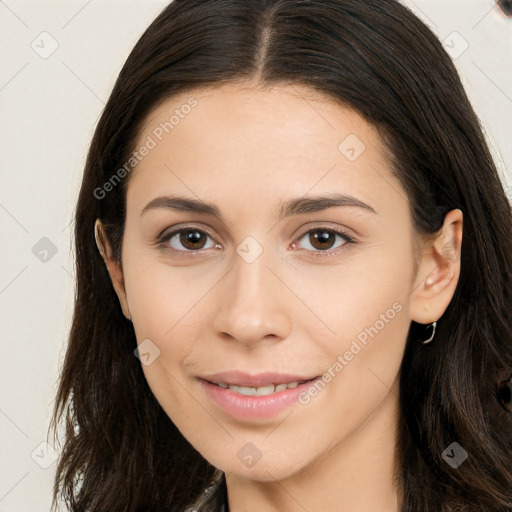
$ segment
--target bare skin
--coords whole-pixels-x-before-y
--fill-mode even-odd
[[[192,96],[199,102],[135,167],[127,192],[127,212],[121,263],[112,260],[110,247],[99,244],[125,315],[132,320],[138,343],[148,338],[161,352],[151,365],[143,365],[144,374],[159,403],[187,439],[208,461],[226,473],[230,512],[325,512],[398,512],[401,492],[392,485],[398,403],[397,376],[411,320],[427,325],[441,317],[452,298],[460,273],[462,211],[449,211],[437,239],[424,245],[418,254],[406,193],[393,175],[378,133],[356,113],[300,86],[284,86],[271,90],[232,85],[184,94],[162,103],[148,118],[137,145],[141,146],[154,129]],[[206,395],[198,376],[236,369],[253,375],[267,370],[316,377],[331,371],[331,379],[315,395],[295,403],[269,420],[243,420],[229,416]],[[277,218],[282,200],[335,193],[351,196],[371,207],[339,206]],[[153,198],[174,194],[215,204],[223,216],[164,208],[143,209]],[[168,236],[164,244],[176,252],[166,252],[157,242],[160,233],[173,226],[204,234],[197,241],[184,246],[184,237]],[[261,458],[251,466],[239,454],[246,443]],[[237,250],[240,246],[256,252],[258,244],[264,252],[248,263]],[[339,229],[353,238],[354,243],[332,232],[323,244],[313,235]],[[362,146],[338,146],[352,133],[366,146],[355,160]],[[352,343],[367,332],[367,341],[356,354]],[[258,243],[247,247],[248,235]],[[374,326],[372,337],[365,329]]]

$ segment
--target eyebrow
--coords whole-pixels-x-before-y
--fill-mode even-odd
[[[278,219],[281,220],[290,216],[321,211],[334,207],[356,207],[377,214],[374,208],[360,200],[352,196],[335,193],[330,194],[313,196],[306,196],[289,199],[280,203],[279,208]],[[175,196],[160,196],[150,201],[142,210],[141,216],[146,212],[153,209],[170,209],[178,211],[187,211],[204,214],[216,217],[223,221],[223,217],[219,209],[216,205],[197,199]]]

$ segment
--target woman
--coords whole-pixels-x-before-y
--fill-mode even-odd
[[[73,511],[297,511],[512,511],[511,431],[512,221],[509,205],[476,118],[451,61],[434,35],[406,8],[394,0],[173,1],[142,35],[123,67],[93,136],[76,211],[77,287],[74,317],[52,425],[65,413],[67,429],[53,492]]]

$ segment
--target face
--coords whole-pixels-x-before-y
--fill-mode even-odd
[[[162,104],[150,115],[135,147],[152,146],[132,172],[127,191],[127,209],[118,294],[133,323],[138,343],[142,345],[144,375],[159,403],[190,443],[211,463],[226,472],[261,481],[285,478],[308,468],[345,445],[381,410],[393,419],[396,408],[396,380],[411,319],[415,281],[414,238],[406,193],[392,173],[378,133],[356,113],[297,85],[264,91],[232,85],[180,95]],[[197,208],[200,201],[211,208]]]

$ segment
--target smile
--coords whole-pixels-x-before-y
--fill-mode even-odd
[[[295,382],[275,384],[270,384],[265,386],[257,387],[252,387],[233,385],[229,385],[223,382],[215,383],[218,386],[225,389],[229,389],[237,393],[247,396],[266,396],[281,392],[287,389],[293,389],[307,381],[295,381]]]
[[[216,374],[199,378],[205,393],[205,398],[223,413],[233,418],[244,421],[267,420],[278,418],[288,408],[298,403],[298,398],[300,394],[308,389],[319,377],[310,378],[299,375],[282,374],[266,372],[255,375],[251,375],[237,371]]]

